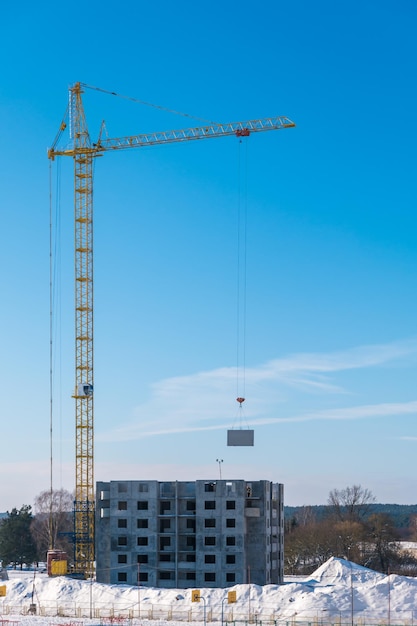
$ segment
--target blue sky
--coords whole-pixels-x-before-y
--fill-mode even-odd
[[[32,502],[34,496],[49,486],[49,164],[46,153],[57,132],[67,104],[68,87],[77,81],[203,119],[224,123],[286,114],[297,128],[256,134],[241,143],[232,137],[106,154],[95,163],[95,466],[96,480],[217,478],[221,464],[223,478],[267,479],[284,483],[287,505],[326,503],[329,490],[359,483],[372,490],[379,502],[416,503],[417,482],[414,461],[417,443],[416,186],[416,6],[411,0],[256,2],[122,1],[113,7],[92,1],[59,6],[52,2],[28,3],[1,7],[1,46],[4,59],[0,94],[3,245],[0,250],[2,270],[2,435],[0,511]],[[75,482],[74,351],[72,161],[62,158],[52,168],[56,240],[54,306],[54,486],[72,490]],[[83,100],[93,141],[104,118],[109,137],[197,126],[201,121],[87,89]],[[256,430],[254,448],[227,448],[226,431],[240,421],[236,400],[237,356],[238,208],[247,207],[245,384],[244,423]]]

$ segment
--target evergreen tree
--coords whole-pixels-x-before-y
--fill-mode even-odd
[[[37,550],[30,529],[33,518],[30,505],[23,505],[20,510],[13,508],[12,511],[7,513],[7,517],[3,519],[0,525],[0,559],[4,565],[11,564],[15,567],[19,565],[22,569],[23,564],[30,564],[37,560]]]

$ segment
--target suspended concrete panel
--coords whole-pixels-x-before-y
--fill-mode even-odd
[[[248,429],[242,430],[227,430],[227,446],[254,446],[254,430]]]

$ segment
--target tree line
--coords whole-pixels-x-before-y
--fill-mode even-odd
[[[376,510],[374,497],[371,491],[357,484],[343,489],[334,489],[329,494],[327,505],[317,514],[316,507],[301,507],[291,516],[285,520],[285,536],[284,547],[285,575],[310,574],[332,556],[342,558],[384,573],[396,573],[417,576],[417,560],[411,552],[403,549],[400,540],[404,534],[404,529],[396,527],[391,516],[386,513]],[[19,567],[46,560],[47,551],[52,548],[66,552],[70,562],[72,554],[73,508],[73,495],[62,489],[53,491],[43,491],[35,499],[33,512],[31,506],[25,505],[19,509],[13,508],[0,522],[0,560],[4,566],[10,565]],[[408,539],[417,541],[417,515],[409,519]]]
[[[23,567],[46,560],[48,549],[62,550],[70,556],[72,551],[71,542],[71,536],[73,525],[73,495],[63,489],[51,491],[43,491],[35,499],[33,512],[31,506],[23,505],[20,509],[14,508],[0,520],[0,560],[3,566]]]
[[[287,575],[310,574],[332,556],[345,559],[383,573],[396,573],[406,575],[417,575],[417,559],[411,551],[403,549],[400,530],[394,524],[392,517],[386,513],[375,511],[375,498],[371,491],[358,484],[342,489],[334,489],[329,494],[327,505],[321,512],[320,518],[314,513],[314,507],[302,507],[292,516],[285,521],[285,571]],[[417,539],[416,526],[416,519],[412,518],[410,522],[409,539]]]

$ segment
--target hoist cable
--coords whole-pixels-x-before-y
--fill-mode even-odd
[[[52,163],[50,160],[49,165],[49,377],[50,399],[50,427],[49,431],[50,439],[50,495],[49,518],[49,549],[53,549],[53,522],[52,511],[53,489],[53,246],[52,193]]]
[[[61,300],[61,208],[61,161],[57,160],[56,186],[55,229],[53,274],[54,272],[53,291],[53,309],[55,322],[54,333],[58,339],[58,345],[55,349],[54,362],[54,371],[56,371],[56,364],[57,359],[59,366],[58,375],[59,396],[58,400],[59,404],[59,435],[60,447],[59,451],[60,465],[60,486],[62,489],[62,383],[62,324],[61,315],[62,311]]]
[[[241,407],[245,398],[246,372],[246,312],[247,270],[247,145],[246,141],[245,152],[246,157],[243,169],[242,166],[242,140],[240,140],[238,146],[238,183],[237,236],[237,335],[236,348],[237,352],[236,357],[237,362],[236,375],[236,385],[237,399]],[[242,178],[244,184],[242,190]]]
[[[237,319],[236,336],[236,397],[239,397],[240,385],[240,297],[241,293],[240,289],[241,267],[240,261],[241,243],[241,139],[238,143],[238,168],[237,177],[238,195],[237,218],[237,274],[236,278],[237,282],[236,286],[237,292],[236,315]]]
[[[244,216],[243,249],[243,307],[242,305],[243,313],[243,326],[242,330],[243,336],[242,356],[243,374],[243,397],[245,396],[246,380],[246,318],[247,296],[247,218],[248,210],[247,187],[247,179],[248,169],[247,165],[248,145],[248,139],[243,142],[245,147],[244,180],[243,198],[244,200]]]
[[[61,169],[60,162],[57,162],[56,177],[56,205],[54,210],[54,197],[53,180],[52,161],[49,161],[49,353],[50,423],[49,427],[50,441],[50,492],[49,515],[49,549],[54,549],[54,533],[53,528],[54,522],[53,518],[54,486],[54,435],[55,405],[54,398],[56,350],[55,343],[55,336],[57,332],[56,323],[56,310],[61,310],[60,303],[59,275],[60,271],[57,267],[60,263],[59,249],[60,235],[60,173]],[[62,417],[60,413],[60,429],[62,429]],[[58,333],[60,338],[61,323],[59,323]],[[59,341],[59,359],[61,346]],[[62,449],[61,451],[61,466],[62,464]],[[61,486],[62,484],[62,473],[61,475]],[[60,408],[62,403],[60,398]]]

